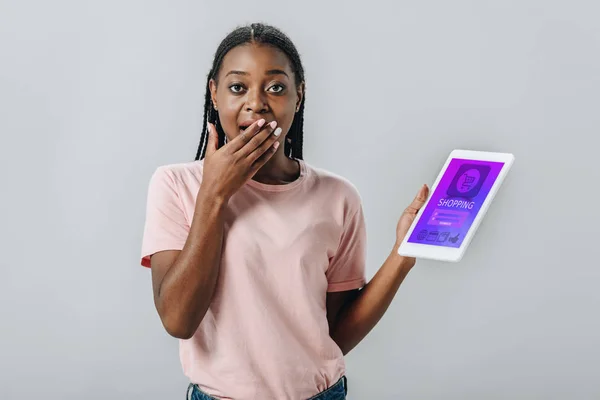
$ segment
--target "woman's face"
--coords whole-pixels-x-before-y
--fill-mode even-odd
[[[218,72],[218,84],[212,79],[210,83],[210,87],[213,104],[218,112],[220,122],[229,142],[237,136],[254,121],[263,118],[269,123],[274,120],[282,130],[281,141],[285,138],[292,124],[295,114],[298,110],[302,99],[304,84],[296,86],[290,63],[286,55],[280,50],[268,45],[247,44],[235,47],[227,53]]]

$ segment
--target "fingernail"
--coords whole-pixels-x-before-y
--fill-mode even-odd
[[[260,119],[257,124],[260,127],[262,127],[265,123],[266,122],[265,119]]]
[[[275,142],[273,146],[275,148],[273,149],[278,149],[278,148],[280,144],[279,142]]]
[[[274,136],[278,137],[281,134],[282,130],[279,126],[274,132]]]
[[[272,121],[270,124],[271,128],[275,129],[277,125],[277,121]]]

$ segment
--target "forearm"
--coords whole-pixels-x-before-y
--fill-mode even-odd
[[[191,337],[204,317],[211,302],[219,273],[223,236],[223,218],[226,201],[209,195],[199,195],[188,238],[182,250],[173,264],[165,275],[158,291],[157,302],[158,311],[165,326],[171,335],[182,338],[187,338]]]
[[[345,355],[352,349],[370,332],[383,316],[391,303],[401,284],[414,264],[414,259],[408,259],[397,254],[395,246],[394,249],[373,278],[360,291],[356,297],[343,307],[336,319],[331,336],[342,350]]]

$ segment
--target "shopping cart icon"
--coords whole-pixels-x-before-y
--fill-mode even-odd
[[[471,187],[476,181],[477,176],[469,176],[468,173],[465,173],[462,180],[461,191],[465,191],[465,192],[470,190],[473,188]]]
[[[473,198],[478,194],[490,171],[490,166],[478,164],[468,164],[468,163],[460,166],[447,190],[447,194],[451,197]]]

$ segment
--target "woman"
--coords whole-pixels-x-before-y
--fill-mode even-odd
[[[365,226],[360,196],[354,186],[342,177],[307,164],[302,157],[303,119],[305,99],[304,73],[299,54],[287,36],[273,26],[254,24],[231,31],[218,48],[208,77],[203,131],[195,161],[159,167],[152,177],[149,188],[141,264],[151,268],[155,307],[168,334],[180,339],[180,356],[183,370],[191,382],[187,392],[190,399],[345,399],[347,389],[343,356],[356,346],[381,318],[416,259],[398,256],[397,249],[429,191],[424,185],[398,222],[396,244],[372,281],[365,283]]]

